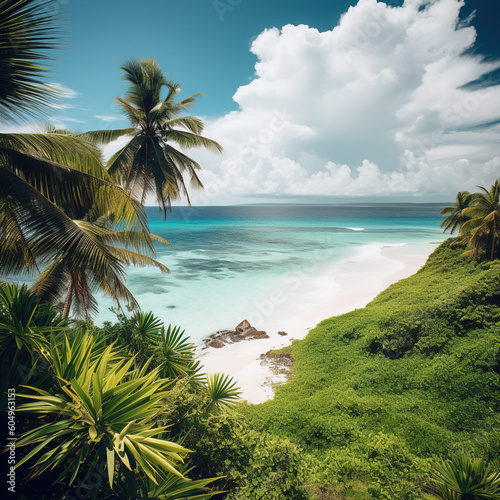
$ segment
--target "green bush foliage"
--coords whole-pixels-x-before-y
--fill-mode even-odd
[[[306,456],[311,456],[314,464],[308,481],[316,485],[311,491],[311,498],[328,498],[325,492],[330,491],[331,498],[372,498],[413,499],[428,498],[422,488],[437,457],[447,458],[460,449],[472,451],[488,460],[498,470],[500,463],[498,431],[500,424],[500,261],[481,263],[465,261],[462,257],[463,250],[450,238],[432,254],[423,268],[412,277],[392,285],[364,308],[323,321],[303,340],[293,342],[291,352],[294,361],[293,376],[286,385],[277,388],[274,400],[257,406],[246,406],[244,411],[255,427],[289,440],[302,447]]]
[[[249,425],[245,417],[237,411],[220,410],[208,414],[202,409],[207,409],[210,405],[208,396],[190,387],[187,381],[181,381],[170,393],[170,412],[165,417],[165,424],[170,425],[171,432],[182,437],[182,442],[185,447],[198,450],[190,458],[190,465],[194,467],[191,477],[217,477],[224,476],[218,483],[219,488],[226,491],[225,497],[232,500],[241,499],[272,499],[293,498],[298,500],[308,498],[303,487],[304,477],[302,462],[302,450],[288,440],[257,431]],[[201,408],[203,417],[199,417]]]

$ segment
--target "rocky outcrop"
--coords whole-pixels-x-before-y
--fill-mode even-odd
[[[225,345],[230,344],[244,340],[262,339],[269,338],[269,335],[264,331],[259,331],[246,320],[244,320],[236,326],[234,330],[223,330],[210,335],[205,341],[205,347],[221,348]]]

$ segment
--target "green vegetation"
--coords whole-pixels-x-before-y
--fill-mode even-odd
[[[492,473],[487,465],[480,459],[474,458],[463,452],[461,452],[452,457],[451,461],[443,461],[435,466],[432,476],[430,487],[430,491],[440,498],[447,500],[454,500],[458,496],[459,498],[496,499],[500,494],[500,473]]]
[[[169,414],[173,411],[171,393],[179,387],[190,387],[190,391],[198,395],[200,405],[192,409],[196,421],[218,412],[219,405],[230,405],[238,393],[232,381],[206,383],[193,356],[193,346],[184,338],[175,335],[176,343],[172,344],[172,329],[164,327],[158,319],[147,313],[138,313],[129,320],[123,315],[117,325],[106,325],[102,330],[87,322],[78,328],[70,325],[53,307],[41,305],[35,295],[22,286],[2,284],[0,288],[0,364],[10,378],[2,398],[2,408],[8,408],[11,393],[16,395],[16,429],[18,457],[16,463],[17,489],[26,498],[54,499],[78,496],[84,491],[87,498],[154,498],[162,499],[189,498],[201,493],[200,498],[210,498],[214,492],[207,486],[216,479],[187,480],[188,468],[183,463],[191,451],[181,444],[182,432],[169,432]],[[126,350],[114,342],[109,343],[108,330],[127,331],[132,326],[129,336],[135,336],[141,328],[142,343]],[[137,361],[139,357],[151,352],[157,355],[150,361]]]
[[[52,500],[64,498],[129,499],[208,499],[224,488],[219,498],[306,498],[297,479],[302,472],[300,448],[286,440],[253,430],[233,409],[239,392],[231,378],[219,375],[207,376],[201,373],[199,363],[194,361],[194,347],[178,328],[166,327],[150,313],[119,314],[117,323],[97,327],[88,321],[73,325],[50,305],[44,305],[24,286],[1,284],[0,289],[0,364],[5,373],[9,374],[2,400],[2,408],[9,408],[10,393],[15,392],[17,450],[16,477],[17,491],[24,500]]]
[[[166,80],[156,60],[128,61],[121,69],[124,71],[124,78],[130,85],[124,99],[116,98],[117,104],[129,119],[132,127],[128,132],[133,138],[109,160],[107,168],[113,178],[135,198],[143,202],[148,194],[154,194],[160,207],[166,211],[172,200],[179,198],[182,194],[189,198],[183,175],[188,175],[193,186],[203,187],[196,171],[200,170],[199,164],[174,147],[171,143],[176,143],[184,149],[203,147],[214,152],[222,153],[222,147],[216,142],[201,135],[204,125],[200,118],[180,115],[194,105],[199,94],[188,97],[179,102],[175,100],[181,85]],[[165,99],[160,98],[163,88],[168,89]]]
[[[170,144],[221,151],[219,144],[202,136],[203,125],[199,118],[180,116],[198,97],[175,101],[180,85],[166,81],[155,60],[130,61],[122,68],[130,85],[125,98],[116,100],[131,120],[131,129],[78,133],[49,129],[43,134],[0,134],[0,272],[4,275],[16,272],[41,273],[34,287],[0,284],[0,368],[2,372],[2,407],[16,423],[17,449],[23,452],[16,462],[16,484],[22,499],[208,499],[216,494],[229,500],[256,499],[423,499],[433,495],[446,500],[500,499],[500,433],[500,260],[500,182],[478,193],[459,192],[455,206],[443,209],[445,230],[459,230],[459,237],[442,245],[414,277],[391,286],[364,309],[323,321],[303,340],[289,347],[295,363],[290,383],[277,389],[275,399],[262,405],[233,407],[240,393],[231,378],[220,374],[207,377],[194,359],[194,349],[179,327],[166,326],[150,312],[118,313],[118,322],[98,328],[87,317],[98,309],[93,294],[98,287],[115,299],[137,304],[124,284],[126,265],[154,265],[166,273],[169,269],[154,260],[154,241],[168,243],[150,233],[143,205],[146,195],[154,194],[165,213],[174,199],[187,194],[184,175],[199,187],[198,164]],[[8,0],[0,6],[0,117],[22,119],[25,113],[38,113],[55,96],[42,81],[43,70],[36,62],[57,45],[53,0]],[[99,145],[128,134],[131,140],[104,165]],[[86,322],[69,319],[70,309]],[[10,408],[15,392],[16,412]]]
[[[447,458],[462,450],[475,453],[498,471],[500,464],[500,326],[500,261],[477,263],[462,259],[463,248],[448,240],[432,254],[427,263],[416,275],[392,285],[365,308],[323,321],[304,340],[292,342],[291,353],[294,360],[293,375],[287,384],[277,388],[274,400],[244,410],[255,428],[289,440],[303,449],[304,465],[309,475],[304,484],[314,484],[309,490],[313,498],[400,499],[426,498],[425,488],[431,469],[439,457]]]
[[[480,192],[472,194],[466,191],[457,193],[455,206],[442,208],[441,215],[448,215],[441,224],[445,231],[450,230],[451,234],[458,229],[460,238],[456,241],[467,246],[464,256],[477,260],[486,259],[493,260],[500,257],[500,181],[496,180],[489,190],[479,185]]]

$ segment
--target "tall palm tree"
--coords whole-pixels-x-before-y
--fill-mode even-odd
[[[43,78],[45,69],[41,67],[40,61],[50,59],[46,54],[47,50],[52,50],[59,47],[59,34],[57,10],[58,0],[1,0],[0,5],[0,118],[18,121],[26,114],[35,115],[54,100],[54,91],[44,83]]]
[[[123,285],[123,264],[155,263],[163,271],[168,271],[164,266],[130,250],[114,248],[110,241],[130,242],[137,249],[144,245],[153,253],[152,237],[149,233],[144,208],[113,183],[102,163],[101,151],[96,147],[95,142],[108,142],[123,134],[121,130],[102,133],[90,132],[79,136],[62,131],[52,131],[42,134],[0,134],[0,272],[5,275],[22,272],[37,272],[42,267],[47,268],[34,289],[40,296],[49,295],[55,297],[63,284],[67,284],[69,289],[65,310],[67,314],[73,298],[80,299],[85,314],[95,306],[90,290],[98,284],[116,298],[124,297],[133,302],[133,297]],[[53,0],[8,0],[0,2],[0,117],[15,118],[26,112],[36,113],[54,97],[54,89],[43,85],[41,78],[43,71],[38,60],[48,58],[44,52],[57,46],[57,10]],[[96,212],[101,220],[106,219],[123,225],[123,230],[116,234],[93,227]]]
[[[482,192],[475,193],[470,207],[464,210],[464,215],[469,218],[462,226],[459,234],[468,245],[467,255],[474,258],[478,258],[484,255],[492,261],[498,253],[498,249],[500,240],[500,181],[496,180],[489,190],[479,185]]]
[[[452,234],[464,224],[468,219],[464,214],[463,211],[470,206],[472,199],[472,194],[467,191],[457,192],[455,205],[446,207],[441,210],[440,215],[445,215],[449,214],[442,222],[440,226],[444,228],[444,232],[448,231]]]
[[[167,267],[138,252],[145,250],[154,255],[153,240],[167,242],[150,234],[143,206],[134,201],[120,188],[113,184],[101,161],[101,153],[95,146],[74,135],[63,133],[42,134],[0,134],[0,250],[0,272],[6,274],[25,271],[32,272],[46,268],[32,289],[44,300],[59,300],[65,285],[67,290],[64,312],[66,316],[74,300],[78,314],[85,316],[97,310],[92,293],[98,286],[118,301],[123,298],[134,305],[135,300],[124,284],[124,265],[156,265],[162,272],[168,272]],[[116,245],[131,245],[136,252]],[[121,224],[120,231],[116,230],[117,224]]]
[[[107,165],[108,172],[129,192],[143,203],[147,195],[154,194],[160,207],[166,212],[172,201],[183,195],[189,197],[184,178],[185,173],[195,187],[203,187],[197,174],[200,165],[172,145],[176,144],[185,149],[203,147],[215,152],[222,152],[222,147],[216,142],[201,135],[204,127],[202,122],[199,118],[181,115],[195,103],[199,93],[177,102],[176,97],[180,89],[179,84],[167,81],[155,60],[128,61],[122,68],[125,73],[124,78],[130,85],[124,98],[116,98],[116,102],[130,120],[132,128],[130,141],[111,158]],[[162,100],[162,92],[165,87],[167,91],[166,97]]]

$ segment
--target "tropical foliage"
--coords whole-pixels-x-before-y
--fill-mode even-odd
[[[480,192],[470,194],[466,191],[457,193],[455,205],[443,208],[440,215],[448,215],[441,224],[445,232],[449,230],[453,234],[458,228],[459,232],[457,243],[466,246],[465,257],[477,260],[485,259],[492,260],[500,256],[500,183],[497,179],[489,190],[484,187],[479,186]]]
[[[393,499],[404,500],[429,499],[425,484],[438,457],[453,457],[457,450],[464,449],[490,465],[490,472],[500,472],[500,423],[498,411],[500,407],[500,261],[475,262],[462,259],[463,250],[450,238],[433,253],[424,267],[413,276],[392,285],[364,308],[323,321],[303,339],[284,349],[293,357],[293,375],[286,384],[276,388],[274,399],[258,406],[244,406],[242,410],[255,429],[289,440],[302,448],[303,467],[309,472],[304,483],[314,499]]]
[[[474,258],[486,257],[487,259],[492,260],[500,255],[500,183],[497,179],[489,190],[480,186],[481,192],[473,194],[473,201],[470,206],[464,210],[464,215],[469,219],[461,227],[460,233],[463,237],[463,241],[467,243],[468,249],[467,254]]]
[[[435,466],[432,472],[432,480],[429,489],[434,495],[443,500],[465,500],[469,499],[480,500],[491,500],[500,499],[500,473],[493,473],[481,458],[475,458],[464,452],[460,452],[455,455],[448,461],[442,461]]]
[[[165,79],[161,69],[155,60],[128,61],[121,69],[124,71],[124,80],[129,83],[129,88],[124,98],[116,98],[117,104],[131,122],[130,141],[109,160],[107,167],[110,174],[135,198],[144,202],[147,195],[154,195],[159,206],[166,211],[172,201],[184,195],[190,200],[184,178],[185,174],[196,188],[203,186],[197,174],[201,166],[175,147],[176,144],[185,149],[202,147],[215,152],[221,152],[222,148],[218,143],[201,135],[204,127],[200,118],[181,115],[193,105],[200,93],[179,101],[175,101],[181,86]],[[162,91],[165,87],[167,96],[162,99]]]
[[[444,207],[439,214],[448,216],[442,221],[441,226],[444,232],[448,231],[452,234],[460,228],[468,219],[464,214],[463,211],[470,206],[472,199],[472,195],[467,191],[457,192],[455,205],[453,206]]]
[[[26,387],[37,395],[25,394],[21,395],[34,401],[20,406],[18,410],[40,415],[48,422],[25,433],[17,443],[19,447],[29,445],[33,448],[18,462],[19,466],[33,457],[38,457],[28,478],[35,477],[48,469],[61,468],[61,472],[56,481],[67,479],[67,484],[71,485],[81,469],[92,470],[101,462],[106,461],[109,483],[112,489],[115,476],[141,472],[155,482],[163,470],[182,476],[174,466],[188,451],[182,447],[162,438],[166,429],[154,426],[154,419],[162,410],[164,397],[169,381],[158,377],[157,370],[146,374],[146,366],[139,370],[131,370],[133,360],[118,359],[112,348],[108,347],[92,364],[89,360],[90,352],[85,353],[80,369],[71,379],[57,378],[58,388],[50,392],[34,387]],[[82,345],[89,351],[96,345],[84,337],[67,352],[78,354],[78,346]],[[66,365],[73,366],[73,360],[65,358]]]
[[[150,361],[136,362],[139,353],[108,342],[102,330],[88,322],[76,329],[49,306],[42,303],[27,287],[4,284],[0,290],[1,334],[0,363],[13,373],[21,359],[29,367],[30,375],[15,385],[12,377],[9,387],[15,387],[18,399],[17,428],[20,432],[16,446],[23,452],[17,464],[20,481],[26,491],[35,491],[48,482],[52,485],[48,494],[38,494],[37,498],[61,498],[79,489],[90,490],[89,498],[110,498],[117,494],[122,498],[156,498],[161,499],[192,498],[210,498],[215,493],[208,485],[215,480],[198,477],[193,481],[185,477],[190,471],[183,463],[192,453],[177,442],[183,435],[170,433],[167,422],[173,410],[171,391],[188,383],[191,390],[200,395],[202,403],[194,412],[195,420],[204,419],[222,402],[228,407],[235,399],[234,381],[227,379],[218,388],[216,381],[211,388],[192,375],[199,370],[188,340],[177,334],[175,343],[170,343],[170,356],[161,359],[161,348],[152,368]],[[165,332],[179,329],[164,326],[152,313],[136,313],[131,319],[121,316],[126,322],[121,328],[135,327],[129,335],[136,335],[139,328],[144,334],[164,336]],[[97,470],[106,480],[93,485]],[[151,340],[147,338],[136,346],[143,351]],[[186,368],[180,372],[175,371],[177,364]],[[22,356],[12,356],[14,350]],[[163,377],[162,373],[175,375]],[[37,363],[44,366],[37,370]],[[172,365],[168,371],[164,365]]]
[[[194,350],[177,328],[165,327],[150,313],[135,313],[129,335],[135,342],[125,348],[106,342],[100,331],[87,322],[78,331],[67,317],[73,303],[77,314],[86,317],[98,307],[93,295],[97,287],[117,300],[124,299],[135,306],[135,300],[124,285],[126,265],[154,265],[166,273],[169,269],[153,259],[155,242],[169,243],[150,233],[141,197],[137,202],[126,182],[122,189],[104,166],[99,145],[136,130],[94,131],[79,134],[49,128],[43,133],[24,134],[0,133],[0,272],[4,275],[23,272],[41,274],[33,287],[2,284],[0,288],[0,365],[4,376],[2,385],[28,401],[16,407],[17,447],[24,452],[15,465],[19,485],[25,498],[63,498],[72,493],[90,498],[206,498],[213,496],[212,479],[187,480],[188,469],[182,462],[190,451],[174,441],[164,425],[167,396],[182,376],[208,400],[199,411],[200,418],[217,405],[236,400],[233,381],[224,379],[223,387],[201,383],[200,364],[194,361]],[[0,6],[0,117],[19,122],[26,114],[36,114],[57,98],[55,89],[43,84],[43,69],[38,60],[48,59],[44,51],[57,47],[55,0],[6,0]],[[196,118],[184,118],[177,125],[196,128],[184,135],[184,145],[202,145],[219,150],[221,146],[197,134],[203,126]],[[178,168],[191,174],[200,167],[175,150],[168,150],[169,157],[175,156]],[[172,200],[183,180],[171,177],[163,181],[162,190]],[[66,298],[62,312],[48,303],[59,303],[65,292]],[[158,123],[167,128],[165,109]],[[147,361],[144,355],[151,348],[156,356]],[[128,168],[122,157],[121,168]],[[2,409],[6,407],[2,390]],[[169,118],[179,113],[172,109]],[[218,395],[212,403],[211,393]]]
[[[57,0],[3,0],[0,6],[0,118],[20,121],[26,113],[33,115],[42,110],[53,101],[54,93],[43,80],[44,69],[40,65],[40,61],[49,59],[46,51],[58,48],[60,35],[58,24],[59,19],[54,13],[57,9]]]

